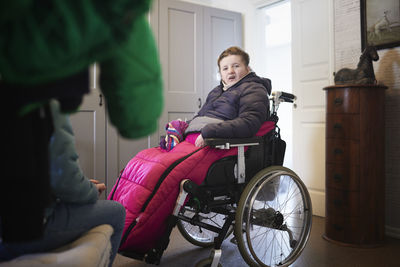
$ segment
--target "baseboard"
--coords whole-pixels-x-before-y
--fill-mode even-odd
[[[308,189],[312,202],[313,215],[319,216],[321,217],[325,217],[325,192],[324,192],[317,190],[312,189]]]
[[[385,235],[388,236],[398,239],[400,239],[400,228],[393,227],[385,225]]]

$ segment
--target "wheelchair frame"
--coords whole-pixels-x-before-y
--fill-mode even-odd
[[[238,148],[237,158],[231,158],[230,167],[236,162],[235,181],[224,188],[221,193],[217,187],[198,185],[187,179],[182,181],[180,185],[180,192],[173,212],[167,220],[167,230],[157,246],[143,255],[138,255],[131,252],[121,252],[121,254],[132,258],[143,260],[148,263],[159,264],[163,253],[169,244],[169,238],[172,230],[178,223],[178,229],[188,241],[196,245],[204,247],[213,245],[214,247],[209,257],[198,262],[196,267],[209,266],[215,267],[222,266],[219,262],[222,254],[221,247],[224,240],[234,231],[239,249],[245,261],[251,266],[288,266],[294,262],[303,250],[310,236],[312,210],[310,197],[306,187],[295,173],[289,169],[279,166],[257,166],[260,170],[253,176],[252,170],[248,170],[247,174],[251,174],[252,178],[246,181],[246,166],[245,147],[251,147],[258,146],[264,142],[261,137],[239,139],[205,139],[206,145],[221,149]],[[262,228],[266,233],[270,231],[287,232],[282,239],[288,243],[286,248],[280,248],[285,257],[274,262],[265,263],[261,254],[252,244],[252,232],[256,228]],[[283,180],[289,182],[297,191],[293,203],[296,214],[300,214],[300,219],[294,219],[292,214],[286,217],[283,211],[270,207],[266,208],[252,208],[261,203],[269,201],[268,197],[263,199],[264,191],[277,183],[283,184]],[[288,93],[274,91],[270,98],[272,103],[271,110],[271,117],[276,123],[278,120],[277,111],[281,102],[294,103],[296,97]],[[185,228],[185,223],[198,227],[200,231],[204,229],[216,234],[213,239],[206,242],[191,236]],[[203,222],[200,214],[214,214],[223,216],[224,224],[221,226]],[[295,233],[297,228],[293,228],[285,221],[290,221],[303,224],[299,226],[301,233]],[[187,210],[191,216],[185,214]],[[297,204],[300,200],[303,203]]]

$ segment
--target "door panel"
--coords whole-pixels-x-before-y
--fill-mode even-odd
[[[184,119],[190,119],[193,114],[198,111],[198,103],[202,95],[203,81],[203,74],[202,70],[203,60],[202,38],[203,30],[203,22],[202,18],[203,10],[201,6],[191,4],[178,1],[166,0],[168,1],[160,1],[159,16],[159,46],[164,82],[164,110],[159,122],[159,135],[165,135],[165,124],[169,121],[179,118]]]
[[[101,93],[97,87],[96,78],[97,76],[94,65],[90,69],[90,85],[91,90],[90,94],[85,96],[81,105],[79,111],[70,116],[70,120],[75,134],[75,144],[77,152],[79,156],[79,162],[85,176],[89,178],[98,180],[102,183],[106,183],[106,161],[105,114],[105,110],[104,99],[101,99]],[[105,194],[101,194],[101,198],[105,199]]]
[[[204,81],[203,100],[204,102],[210,90],[219,84],[220,82],[219,70],[217,64],[217,59],[222,52],[227,48],[231,46],[242,46],[242,18],[240,13],[232,12],[214,8],[204,8],[204,51],[207,51],[204,56]]]
[[[127,139],[120,136],[117,132],[116,128],[109,122],[108,117],[106,117],[106,156],[107,168],[106,166],[107,176],[106,185],[107,187],[106,191],[107,195],[110,193],[119,176],[120,171],[124,168],[129,161],[131,159],[139,152],[144,149],[155,146],[157,143],[156,139],[158,139],[158,133],[145,137],[138,139]]]
[[[328,0],[292,0],[292,41],[293,91],[297,98],[297,107],[293,113],[293,128],[294,136],[293,159],[294,170],[302,179],[308,187],[312,199],[314,215],[325,216],[325,93],[322,88],[332,83],[333,63],[333,2]]]

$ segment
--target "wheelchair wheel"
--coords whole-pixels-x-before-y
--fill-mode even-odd
[[[235,219],[235,234],[240,252],[245,261],[251,266],[288,266],[294,262],[303,250],[308,240],[310,234],[312,221],[312,213],[311,200],[307,189],[301,180],[294,172],[287,168],[279,166],[272,166],[258,172],[248,184],[241,195]]]
[[[181,220],[178,220],[177,225],[178,229],[184,238],[191,243],[197,246],[202,247],[209,247],[214,245],[214,238],[219,234],[214,232]],[[227,216],[225,215],[212,212],[206,214],[202,213],[197,213],[191,208],[186,206],[179,212],[183,215],[187,217],[194,217],[194,222],[197,221],[205,223],[221,228],[225,222]],[[229,229],[225,238],[229,236],[233,231],[232,225]]]

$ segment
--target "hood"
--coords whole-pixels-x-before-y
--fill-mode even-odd
[[[230,86],[231,87],[235,87],[240,85],[241,83],[250,81],[259,83],[263,85],[266,89],[268,93],[268,95],[271,95],[272,86],[271,84],[271,80],[267,78],[260,77],[255,74],[255,72],[251,72],[245,76],[240,80],[236,83]],[[224,84],[221,79],[220,86],[221,84],[221,88],[224,88]]]

